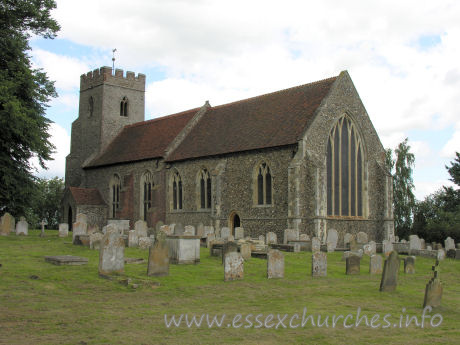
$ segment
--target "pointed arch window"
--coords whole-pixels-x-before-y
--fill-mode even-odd
[[[128,100],[126,96],[125,96],[120,103],[120,116],[127,117],[128,117]]]
[[[88,102],[88,105],[89,117],[93,116],[94,108],[94,99],[91,95]]]
[[[269,167],[266,163],[261,163],[257,169],[256,174],[256,182],[255,180],[256,186],[257,196],[256,200],[258,205],[272,205],[272,178],[271,171]]]
[[[111,201],[111,216],[112,218],[116,218],[116,213],[117,211],[120,207],[120,197],[121,181],[119,176],[115,174],[112,178],[110,185]]]
[[[147,216],[148,212],[151,208],[153,205],[153,186],[154,188],[153,175],[149,172],[145,172],[142,177],[141,180],[141,188],[142,210],[141,208],[142,215],[142,219],[147,222]]]
[[[174,210],[181,209],[182,209],[182,181],[179,173],[176,171],[173,176],[172,181],[172,194],[173,208]]]
[[[327,215],[341,217],[363,217],[363,188],[364,174],[363,143],[352,121],[348,116],[344,115],[337,122],[330,132],[327,145]]]
[[[210,209],[211,207],[211,178],[209,173],[207,169],[202,169],[199,174],[199,181],[200,193],[199,191],[200,199],[200,208],[203,209]]]

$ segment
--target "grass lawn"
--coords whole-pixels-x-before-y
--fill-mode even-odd
[[[57,231],[46,231],[46,238],[39,238],[39,230],[32,230],[27,237],[0,237],[0,344],[254,344],[460,344],[460,262],[447,259],[440,263],[440,274],[444,289],[441,307],[429,313],[442,315],[442,324],[433,328],[428,317],[423,328],[412,325],[405,327],[406,315],[416,316],[421,323],[425,285],[432,276],[433,259],[416,257],[416,275],[405,275],[401,267],[397,291],[392,293],[379,293],[380,276],[369,276],[369,258],[365,257],[361,262],[361,276],[346,276],[341,252],[328,254],[328,276],[323,278],[311,278],[311,252],[285,253],[285,279],[266,280],[266,260],[253,258],[245,263],[244,280],[224,283],[220,258],[210,257],[207,249],[201,249],[201,262],[197,265],[171,265],[169,277],[155,278],[146,276],[147,264],[126,264],[124,275],[111,280],[98,277],[98,252],[85,247],[70,245],[71,237],[63,239],[57,237]],[[165,314],[179,316],[183,314],[217,316],[219,321],[226,314],[222,327],[207,327],[206,318],[202,327],[187,327],[184,318],[180,327],[165,326]],[[88,266],[56,266],[44,261],[44,255],[75,255],[89,258]],[[355,328],[357,308],[371,320],[374,315],[381,315],[374,323],[375,329],[365,324],[365,319]],[[130,248],[125,248],[125,257],[148,259],[148,251]],[[306,316],[314,315],[315,327],[309,321],[304,327],[290,328],[289,321],[294,327],[301,322],[304,308],[308,308]],[[332,317],[352,315],[345,324],[352,328],[345,328],[342,317],[333,328]],[[136,289],[118,282],[127,277],[140,286]],[[258,314],[263,314],[257,319],[273,328],[260,327],[255,319]],[[327,318],[328,326],[317,327],[318,315],[323,323]],[[284,321],[285,329],[281,324],[275,329],[278,322],[277,313]],[[383,328],[387,324],[382,320],[386,314],[391,327]],[[226,327],[234,321],[239,328]],[[273,321],[266,320],[270,313],[274,315]],[[241,321],[233,318],[238,314],[242,314]],[[403,327],[399,327],[401,314]],[[439,323],[439,317],[433,321]]]

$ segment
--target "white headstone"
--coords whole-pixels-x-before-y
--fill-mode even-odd
[[[77,235],[87,235],[87,223],[83,222],[75,222],[72,227],[73,234],[72,239],[73,237],[73,241]]]
[[[456,249],[455,246],[455,241],[450,237],[448,237],[444,242],[445,246],[445,250],[447,251],[451,249],[455,250]]]
[[[277,244],[277,237],[276,233],[272,232],[268,232],[266,235],[266,242],[265,242],[267,245],[272,244]]]
[[[362,232],[358,232],[357,237],[357,243],[361,244],[365,244],[368,243],[368,237],[367,233]]]
[[[236,227],[235,230],[235,236],[234,236],[236,240],[241,239],[245,238],[244,237],[244,229],[241,227]]]
[[[60,223],[59,226],[59,237],[67,237],[69,232],[68,225],[67,223]]]
[[[27,221],[23,220],[20,220],[16,225],[16,235],[23,235],[27,236],[28,234],[28,225]]]
[[[338,234],[336,230],[334,229],[329,229],[327,232],[327,243],[326,241],[327,246],[327,250],[328,252],[332,252],[336,250],[338,239]]]
[[[88,222],[87,215],[83,213],[78,213],[76,216],[76,222],[86,223],[87,224]]]
[[[229,237],[231,233],[229,228],[228,227],[225,227],[221,228],[221,238],[224,239],[228,239],[228,237]]]
[[[138,237],[148,237],[147,224],[146,222],[142,220],[139,220],[135,222],[134,227]]]
[[[293,229],[285,229],[284,234],[283,244],[288,244],[289,241],[295,241],[299,240],[299,230]]]
[[[195,236],[195,227],[191,225],[187,225],[184,227],[184,231],[183,233],[184,235]]]
[[[139,243],[139,238],[136,230],[130,230],[128,233],[128,247],[132,248],[133,247],[138,247]]]

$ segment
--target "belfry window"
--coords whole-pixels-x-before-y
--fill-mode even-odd
[[[89,98],[88,109],[89,113],[89,117],[93,116],[94,108],[94,100],[92,96]]]
[[[211,208],[211,180],[209,172],[205,169],[202,169],[199,175],[200,197],[200,208],[203,209],[207,209]]]
[[[330,132],[327,145],[327,215],[341,217],[363,217],[363,200],[364,162],[362,141],[353,123],[349,117],[344,114],[337,122]]]
[[[111,192],[111,214],[112,218],[116,218],[116,213],[120,206],[120,186],[121,188],[120,178],[118,175],[114,175],[112,178],[110,186]]]
[[[172,181],[172,205],[174,210],[181,209],[182,209],[182,181],[180,176],[178,172],[176,171],[173,176]]]
[[[272,177],[271,172],[269,166],[265,163],[261,163],[257,170],[257,174],[255,184],[256,182],[257,198],[257,205],[272,205]]]
[[[127,117],[128,117],[128,101],[127,97],[123,97],[122,101],[120,103],[120,116]]]

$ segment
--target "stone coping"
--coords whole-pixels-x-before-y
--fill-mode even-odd
[[[190,236],[186,235],[168,235],[167,234],[166,239],[201,239],[201,236],[191,235]]]

